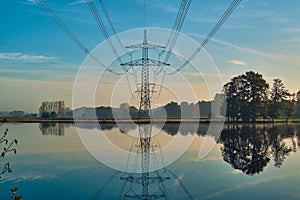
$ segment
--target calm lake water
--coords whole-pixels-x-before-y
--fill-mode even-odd
[[[6,136],[10,141],[15,138],[18,140],[16,156],[11,152],[1,159],[1,166],[9,161],[12,173],[5,173],[0,180],[1,199],[9,199],[11,194],[10,189],[15,186],[19,188],[18,193],[26,199],[34,200],[39,199],[128,199],[133,196],[138,197],[142,192],[143,177],[156,177],[148,181],[149,186],[145,192],[152,195],[152,199],[168,199],[172,200],[199,199],[300,199],[300,155],[299,151],[300,139],[300,125],[289,125],[225,126],[212,151],[205,158],[198,158],[199,150],[206,137],[207,125],[198,126],[191,124],[179,127],[175,124],[165,125],[156,137],[162,146],[166,145],[174,137],[178,137],[183,140],[189,137],[195,137],[193,143],[185,153],[176,161],[158,172],[151,172],[146,174],[134,174],[117,171],[106,166],[93,157],[86,149],[82,143],[74,125],[54,124],[4,124],[0,127],[1,135],[7,127],[10,133]],[[138,128],[134,126],[124,124],[121,128],[111,125],[101,126],[105,130],[100,132],[94,124],[81,124],[79,129],[90,130],[104,134],[121,148],[130,149],[130,143],[126,140],[133,136],[128,136]],[[1,149],[6,145],[2,144]]]

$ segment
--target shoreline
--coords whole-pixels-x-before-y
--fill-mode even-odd
[[[31,118],[27,118],[5,117],[0,117],[0,123],[104,123],[102,124],[107,123],[107,124],[112,123],[127,123],[146,124],[151,122],[154,123],[198,123],[202,124],[217,123],[223,123],[223,119],[217,119],[211,120],[207,118],[201,119],[165,119],[152,119],[153,120],[145,119],[120,119],[116,120],[112,119],[81,119],[75,120],[71,118],[65,119],[51,119]],[[271,123],[278,124],[278,123],[291,124],[300,123],[300,119],[290,119],[287,123],[285,119],[278,119],[274,122],[270,121],[272,120],[266,121],[259,121],[246,123],[241,121],[242,122],[232,122],[224,121],[224,124],[232,125],[236,124],[238,125],[269,124],[273,124]]]

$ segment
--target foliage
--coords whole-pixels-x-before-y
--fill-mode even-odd
[[[300,90],[296,95],[289,92],[285,87],[281,79],[277,78],[273,80],[273,84],[271,90],[269,90],[269,85],[263,78],[261,74],[250,71],[244,74],[234,77],[227,83],[223,87],[223,92],[225,96],[226,102],[223,108],[224,111],[226,107],[226,117],[228,117],[228,121],[232,121],[237,122],[241,120],[244,122],[256,122],[257,118],[261,118],[265,121],[266,118],[271,118],[274,123],[275,119],[281,117],[279,116],[284,116],[287,122],[290,117],[300,117]]]
[[[265,114],[264,112],[267,100],[268,100],[268,90],[269,86],[263,78],[261,74],[253,72],[254,71],[250,71],[238,76],[232,78],[230,82],[226,83],[223,88],[223,91],[225,95],[227,104],[227,112],[226,116],[233,121],[237,121],[241,119],[245,122],[249,122],[251,119],[254,123],[258,116],[264,116]]]
[[[281,167],[283,164],[285,159],[289,156],[291,152],[296,151],[296,145],[294,131],[295,133],[295,128],[292,126],[273,126],[269,128],[265,126],[262,127],[258,126],[238,126],[234,125],[226,128],[222,131],[219,142],[223,144],[223,147],[221,148],[222,154],[224,161],[230,164],[235,169],[239,170],[248,175],[254,175],[262,172],[272,158],[274,161],[274,167]],[[292,141],[290,143],[286,142],[288,140]]]
[[[278,78],[273,80],[273,86],[271,92],[271,97],[270,102],[268,115],[272,118],[273,122],[274,120],[274,119],[279,117],[280,115],[280,111],[282,108],[282,103],[281,103],[289,94],[288,90],[285,87],[282,81],[282,80],[278,79]]]
[[[295,94],[289,94],[289,98],[290,98],[289,100],[285,100],[282,102],[283,106],[281,107],[283,107],[283,111],[286,117],[286,121],[288,121],[289,118],[295,114],[296,110],[296,105]]]
[[[164,106],[165,111],[166,111],[168,119],[169,118],[177,118],[177,119],[181,118],[180,106],[175,102],[172,102],[168,103],[168,104]]]

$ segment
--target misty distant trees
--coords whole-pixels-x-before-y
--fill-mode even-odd
[[[159,119],[192,119],[207,118],[212,115],[212,111],[211,107],[213,103],[217,104],[219,105],[215,107],[220,107],[215,111],[214,115],[220,115],[220,111],[218,111],[222,104],[223,100],[222,101],[218,100],[211,101],[200,101],[196,103],[181,102],[181,105],[176,102],[171,102],[159,107],[153,108],[152,111],[152,118]],[[94,108],[90,107],[83,107],[72,110],[68,110],[68,116],[73,116],[77,119],[94,119],[96,118],[102,120],[125,119],[138,119],[139,115],[139,110],[134,106],[132,106],[127,103],[123,103],[118,107],[108,107],[102,106]]]
[[[277,78],[272,81],[274,81],[271,90],[268,84],[261,74],[250,71],[244,74],[234,77],[229,82],[224,85],[223,90],[226,99],[225,103],[226,109],[226,117],[228,117],[228,121],[232,121],[236,122],[240,121],[247,122],[256,122],[257,118],[262,118],[264,121],[266,118],[270,118],[274,121],[276,117],[277,118],[282,114],[286,116],[286,120],[294,114],[296,110],[296,105],[295,94],[291,94],[285,87],[282,81]]]
[[[44,101],[46,102],[42,102],[41,106],[39,108],[39,114],[41,118],[50,118],[63,117],[63,113],[65,106],[64,101],[54,101],[50,102],[48,101]]]
[[[170,102],[160,107],[152,108],[151,112],[152,118],[161,119],[182,119],[217,118],[221,116],[226,116],[229,122],[251,122],[255,123],[257,119],[264,120],[269,119],[274,122],[276,118],[285,117],[286,121],[292,117],[300,118],[300,91],[292,94],[286,89],[281,79],[275,78],[270,86],[260,73],[249,71],[244,74],[233,77],[230,81],[223,86],[222,93],[216,94],[213,100],[209,101],[201,101],[193,103],[187,102]],[[136,107],[125,103],[115,108],[107,106],[102,106],[94,108],[83,107],[72,110],[64,107],[64,103],[60,101],[54,102],[43,102],[39,109],[40,117],[45,118],[54,118],[59,117],[89,119],[137,119],[144,116]]]

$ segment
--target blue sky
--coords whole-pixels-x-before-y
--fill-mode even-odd
[[[0,10],[1,23],[0,40],[0,88],[2,94],[0,100],[0,110],[21,109],[30,112],[37,112],[40,103],[44,100],[64,99],[67,105],[71,106],[72,87],[77,70],[86,56],[58,27],[33,0],[3,0]],[[287,88],[294,92],[300,90],[299,84],[300,24],[299,15],[300,1],[296,0],[285,1],[277,0],[242,0],[242,2],[206,47],[207,51],[218,67],[225,82],[235,75],[251,70],[261,73],[271,83],[272,79],[276,77],[282,78]],[[171,28],[180,4],[180,0],[146,0],[146,20],[145,25],[143,20],[144,12],[144,0],[117,0],[111,1],[105,0],[105,5],[118,32],[146,26],[154,27]],[[88,48],[92,49],[104,39],[91,14],[85,1],[55,0],[46,1]],[[194,0],[192,4],[182,29],[183,33],[200,42],[223,13],[232,1],[204,0]],[[206,95],[202,99],[209,99]]]

